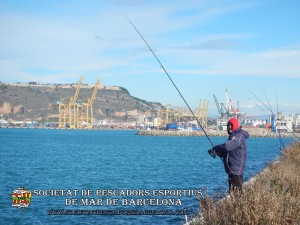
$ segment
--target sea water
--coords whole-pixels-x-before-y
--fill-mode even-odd
[[[0,193],[0,224],[182,224],[188,219],[196,215],[199,210],[199,192],[222,192],[228,189],[227,177],[220,159],[210,157],[206,151],[211,147],[206,137],[173,137],[137,136],[135,131],[105,130],[67,130],[27,129],[0,129],[1,160],[0,169],[1,176]],[[244,178],[247,180],[259,172],[270,162],[276,159],[280,154],[278,139],[264,138],[248,138],[248,154],[247,165]],[[11,192],[21,187],[32,191],[31,204],[25,208],[12,207]],[[143,210],[151,210],[166,215],[90,215],[91,210],[113,210],[117,212],[121,210],[134,211],[142,214]],[[74,210],[87,210],[85,215],[49,215],[49,210],[68,210],[74,214]],[[128,196],[121,196],[109,195],[105,190],[131,191]],[[212,142],[216,145],[224,142],[227,138],[211,137]],[[138,199],[142,200],[149,199],[154,199],[153,206],[147,202],[137,204]],[[59,190],[71,190],[73,195],[60,194]],[[173,200],[178,202],[162,204],[162,199]],[[187,190],[191,192],[181,195],[173,191]],[[293,139],[283,139],[286,145],[292,143]],[[166,190],[172,192],[167,195],[158,195]],[[136,200],[129,205],[122,201]],[[167,210],[172,210],[176,215],[170,215]],[[98,194],[104,190],[105,195]]]

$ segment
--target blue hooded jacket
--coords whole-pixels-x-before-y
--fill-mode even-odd
[[[248,132],[239,128],[238,128],[230,135],[228,139],[224,144],[218,145],[213,147],[213,151],[214,150],[220,154],[217,154],[221,157],[224,164],[225,171],[227,174],[238,175],[243,176],[246,164],[247,154],[247,147],[246,140],[249,136]]]

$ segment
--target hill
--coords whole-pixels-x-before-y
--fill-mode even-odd
[[[0,82],[0,114],[8,120],[21,121],[27,120],[42,121],[58,121],[58,103],[63,99],[72,97],[74,94],[76,89],[76,85],[72,84],[43,85],[33,84],[6,84]],[[144,100],[131,96],[130,94],[125,88],[116,86],[110,87],[105,86],[100,88],[99,87],[93,107],[95,120],[101,120],[108,119],[120,122],[129,122],[137,120],[139,116],[150,110],[161,108],[163,106],[159,103],[148,102]],[[79,92],[78,101],[86,101],[92,94],[95,86],[87,85],[83,85]]]

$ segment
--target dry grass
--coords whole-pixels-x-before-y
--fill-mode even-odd
[[[201,212],[202,217],[201,222],[193,223],[194,224],[267,224],[276,224],[280,225],[287,224],[300,224],[300,143],[298,142],[288,147],[283,153],[278,163],[273,163],[269,165],[269,170],[257,176],[253,183],[245,186],[242,193],[232,193],[230,197],[217,201],[213,200],[216,199],[209,196],[203,197],[200,202]]]

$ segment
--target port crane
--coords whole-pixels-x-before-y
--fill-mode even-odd
[[[64,98],[59,101],[61,102],[58,102],[59,108],[59,125],[58,123],[59,128],[65,128],[69,117],[69,111],[68,104],[70,99],[68,98]]]
[[[77,84],[76,89],[74,95],[70,98],[65,98],[60,100],[59,105],[59,125],[58,123],[59,128],[84,128],[84,127],[88,128],[92,128],[94,119],[93,114],[93,104],[95,100],[97,92],[100,86],[100,79],[98,78],[95,84],[93,92],[91,97],[89,97],[84,103],[82,100],[78,100],[79,93],[81,88],[82,84],[83,77],[81,76]]]
[[[238,119],[242,116],[246,114],[244,112],[240,112],[239,107],[239,100],[237,103],[237,108],[234,108],[232,102],[233,101],[229,98],[227,88],[225,93],[226,95],[226,106],[222,103],[220,103],[215,95],[213,95],[218,111],[220,115],[220,116],[217,120],[217,126],[221,129],[225,130],[226,128],[227,121],[230,117],[234,117]]]
[[[226,88],[226,93],[227,105],[228,115],[232,117],[236,117],[238,119],[242,116],[246,114],[247,113],[241,112],[240,113],[239,106],[239,101],[237,101],[237,106],[235,109],[233,106],[232,101],[233,100],[229,99],[228,94],[228,92]]]
[[[94,121],[93,112],[93,104],[96,97],[97,91],[99,89],[100,85],[100,80],[99,77],[96,81],[93,92],[91,97],[86,100],[86,102],[77,104],[77,119],[78,117],[77,123],[77,127],[80,128],[92,128],[93,126],[93,119]]]
[[[58,105],[58,127],[61,128],[65,128],[67,127],[74,128],[76,127],[77,119],[76,109],[78,94],[79,96],[79,91],[82,83],[83,77],[81,76],[77,84],[75,93],[73,97],[69,98],[65,98],[61,99]]]
[[[163,126],[168,124],[169,123],[186,123],[191,120],[193,120],[193,116],[192,115],[186,107],[175,107],[169,104],[167,104],[164,109],[160,109],[157,111],[158,123],[158,127],[163,127]],[[196,110],[195,114],[198,120],[201,121],[200,124],[203,128],[203,126],[207,127],[207,119],[208,105],[208,101],[204,100],[202,105],[202,100],[200,99],[198,107]]]
[[[202,99],[200,99],[198,104],[198,108],[196,110],[195,114],[198,120],[201,124],[201,126],[205,129],[207,129],[207,121],[208,105],[208,101],[207,101],[204,99],[202,104]]]
[[[78,82],[75,93],[73,97],[71,97],[69,105],[69,124],[70,128],[77,128],[78,119],[77,108],[77,101],[79,93],[82,83],[83,77],[81,76],[79,81]]]
[[[227,88],[226,90],[226,107],[223,103],[219,103],[218,100],[215,95],[213,95],[219,113],[222,119],[223,118],[234,117],[238,118],[243,115],[246,113],[240,112],[239,107],[239,101],[237,101],[237,108],[234,108],[232,102],[233,101],[229,98]]]
[[[160,109],[157,111],[158,123],[158,127],[162,127],[170,122],[169,118],[171,110],[172,109],[170,109],[166,107],[166,109]]]
[[[76,90],[74,96],[70,98],[65,98],[60,100],[59,105],[59,125],[58,123],[59,128],[65,128],[67,127],[74,128],[76,127],[77,119],[76,108],[77,100],[82,82],[83,78],[82,76],[81,76],[76,87]]]
[[[100,81],[99,78],[98,78],[95,84],[95,85],[92,96],[90,98],[89,97],[86,105],[87,111],[87,128],[92,128],[93,126],[93,104],[96,97],[97,91],[100,85]]]
[[[225,107],[224,103],[219,103],[219,102],[216,96],[213,94],[214,99],[219,113],[222,119],[223,118],[226,116],[228,117],[229,115],[229,110]]]

